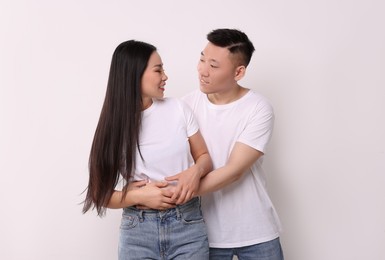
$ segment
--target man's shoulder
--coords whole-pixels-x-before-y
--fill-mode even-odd
[[[254,90],[250,90],[249,97],[249,104],[257,108],[261,108],[263,107],[269,109],[273,109],[271,101],[265,96],[258,92]]]
[[[249,90],[250,94],[250,97],[255,100],[261,100],[259,101],[270,103],[267,97],[259,92],[255,90],[251,89]]]

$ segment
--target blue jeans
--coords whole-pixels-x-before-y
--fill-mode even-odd
[[[209,250],[208,241],[205,224],[201,212],[199,198],[194,198],[188,202],[175,208],[163,211],[153,210],[140,210],[133,207],[128,207],[123,210],[122,220],[120,229],[119,250],[119,260],[146,259],[187,259],[200,260],[209,259]]]
[[[254,245],[237,248],[210,248],[210,260],[232,260],[235,254],[239,260],[282,260],[284,259],[282,250],[279,238],[266,242]]]

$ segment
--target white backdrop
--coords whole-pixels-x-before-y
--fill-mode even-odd
[[[54,260],[116,259],[120,211],[110,210],[105,218],[100,219],[93,213],[82,215],[80,205],[88,179],[87,164],[90,146],[103,101],[112,52],[120,42],[130,39],[144,40],[157,45],[169,77],[166,96],[181,96],[198,87],[196,67],[200,53],[206,42],[205,36],[210,30],[221,27],[237,28],[246,32],[254,43],[256,51],[242,85],[260,91],[272,101],[276,114],[276,127],[266,160],[270,193],[283,223],[282,242],[287,260],[385,260],[385,174],[385,65],[384,2],[380,0],[270,1],[255,0],[133,1],[104,1],[0,0],[0,207],[0,260]]]

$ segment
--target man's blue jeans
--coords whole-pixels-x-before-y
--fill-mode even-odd
[[[153,210],[140,210],[133,207],[123,209],[122,221],[120,230],[119,251],[119,260],[146,259],[176,259],[207,260],[209,256],[209,249],[206,229],[200,207],[200,202],[199,198],[194,198],[188,202],[175,208],[163,211]]]
[[[239,260],[283,260],[284,258],[279,238],[266,242],[254,245],[237,248],[210,248],[210,260],[232,260],[235,254]]]

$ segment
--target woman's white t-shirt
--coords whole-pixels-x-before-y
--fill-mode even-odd
[[[191,109],[182,101],[176,98],[166,98],[162,99],[154,99],[152,105],[142,112],[142,125],[140,130],[139,143],[140,150],[142,157],[141,157],[137,148],[136,155],[136,165],[132,180],[140,180],[147,179],[150,181],[163,181],[165,177],[174,175],[190,167],[194,162],[190,152],[190,147],[188,138],[196,133],[199,128]],[[122,190],[122,180],[115,189]]]

